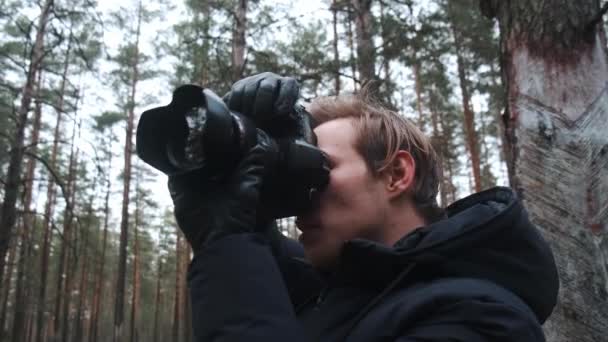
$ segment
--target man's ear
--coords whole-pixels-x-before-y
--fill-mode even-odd
[[[386,189],[391,198],[399,196],[403,193],[409,191],[413,186],[414,182],[416,165],[413,156],[407,151],[403,150],[399,150],[396,154],[391,163],[384,171],[386,175]]]

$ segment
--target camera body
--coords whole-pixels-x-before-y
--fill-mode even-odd
[[[172,100],[169,105],[151,109],[143,113],[138,124],[136,138],[136,147],[138,156],[151,166],[170,176],[196,172],[202,177],[219,182],[231,172],[245,155],[257,142],[257,127],[251,119],[239,113],[231,111],[217,95],[210,90],[194,85],[184,85],[174,91]],[[266,171],[261,196],[261,204],[264,211],[269,218],[278,218],[294,216],[310,208],[312,204],[312,195],[326,186],[329,179],[329,169],[326,159],[321,151],[314,146],[316,138],[312,130],[311,117],[302,106],[296,106],[293,116],[283,123],[273,123],[273,132],[272,137],[278,148],[279,152],[275,161]],[[276,130],[281,125],[281,131]]]

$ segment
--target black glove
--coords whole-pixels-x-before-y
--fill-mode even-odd
[[[266,72],[242,79],[238,81],[232,86],[231,91],[226,94],[223,99],[230,109],[240,113],[252,119],[255,123],[257,127],[263,130],[273,137],[278,138],[291,135],[293,131],[298,129],[295,126],[299,119],[298,114],[295,110],[296,104],[299,97],[300,86],[295,78],[289,77],[283,77],[270,72]]]
[[[257,135],[257,143],[245,156],[236,168],[233,173],[224,179],[212,179],[198,172],[191,172],[186,174],[169,177],[168,186],[174,205],[174,212],[178,225],[196,254],[212,242],[226,235],[256,231],[257,227],[268,227],[268,220],[260,208],[260,192],[265,172],[276,162],[278,151],[276,144],[262,131],[258,130]]]

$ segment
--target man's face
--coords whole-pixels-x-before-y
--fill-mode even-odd
[[[308,258],[316,268],[327,269],[334,267],[344,242],[356,238],[365,238],[373,240],[383,226],[386,218],[388,200],[385,190],[383,178],[373,176],[360,153],[355,148],[356,131],[352,119],[345,118],[329,121],[320,125],[314,130],[318,138],[318,147],[327,154],[331,169],[329,185],[319,195],[318,202],[312,211],[298,217],[297,224],[302,233],[300,240],[303,245]]]

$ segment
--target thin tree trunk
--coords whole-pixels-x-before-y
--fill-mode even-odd
[[[74,277],[76,274],[79,256],[77,252],[79,233],[84,234],[79,230],[73,231],[74,215],[73,211],[74,207],[66,206],[66,220],[69,214],[69,221],[70,228],[64,238],[67,244],[66,263],[66,273],[63,297],[62,327],[61,342],[68,342],[69,338],[71,319],[70,321],[71,304],[74,282]],[[70,199],[70,203],[75,203],[75,195],[78,190],[76,186],[76,182],[78,166],[78,160],[79,150],[77,148],[69,173],[72,183],[71,190],[69,195]],[[78,125],[78,135],[80,135],[80,122]]]
[[[70,205],[66,205],[64,212],[64,223],[63,234],[61,242],[61,248],[59,253],[58,262],[57,275],[56,294],[54,312],[53,319],[54,317],[53,336],[61,335],[61,322],[63,301],[65,301],[64,294],[66,291],[67,276],[68,250],[70,247],[70,240],[72,220],[72,211]],[[74,124],[72,136],[72,143],[69,161],[68,172],[68,178],[66,188],[66,202],[70,202],[71,194],[73,191],[74,179],[74,172],[73,174],[75,155],[75,150],[74,141],[76,134],[76,124]]]
[[[0,224],[0,270],[4,269],[6,254],[8,250],[16,219],[16,212],[17,196],[19,192],[20,174],[22,167],[24,152],[24,146],[25,130],[27,123],[27,118],[30,108],[32,98],[34,94],[34,86],[37,72],[40,68],[44,54],[44,36],[47,24],[53,3],[53,0],[46,0],[42,8],[41,14],[39,19],[35,41],[32,49],[25,83],[23,87],[21,101],[17,117],[15,136],[11,146],[9,166],[6,176],[4,196],[1,213]],[[2,277],[2,272],[0,272],[0,277]],[[0,278],[0,283],[2,283],[2,278]]]
[[[181,285],[182,281],[181,276],[181,235],[178,231],[176,241],[176,268],[175,289],[174,312],[174,316],[172,328],[172,337],[174,342],[179,342],[179,338],[180,322],[182,321],[181,316],[182,305],[181,304]]]
[[[232,62],[233,82],[241,78],[244,70],[245,64],[246,34],[247,24],[247,20],[246,16],[248,7],[248,0],[238,0],[237,5],[235,9],[233,34],[232,41]]]
[[[373,20],[371,10],[372,0],[351,0],[354,12],[357,48],[357,64],[360,76],[359,78],[362,84],[375,79],[375,51],[373,43],[372,30],[372,24]]]
[[[26,263],[26,258],[28,242],[27,229],[22,229],[20,243],[18,264],[17,265],[17,276],[15,286],[15,293],[13,323],[11,338],[12,342],[20,342],[25,340],[24,334],[25,332],[25,311],[26,299],[24,282]]]
[[[44,315],[46,303],[46,293],[48,273],[44,271],[48,269],[50,252],[50,244],[52,240],[52,235],[51,222],[54,210],[55,198],[55,182],[52,175],[49,175],[43,221],[43,240],[40,265],[41,275],[40,286],[38,296],[38,303],[36,331],[36,342],[42,342],[45,323]],[[71,46],[73,37],[70,32],[64,63],[59,95],[59,100],[56,108],[57,116],[54,131],[54,135],[50,162],[49,164],[51,168],[56,169],[58,151],[60,136],[61,122],[63,111],[67,80],[67,74],[70,60]]]
[[[9,249],[8,258],[4,271],[5,274],[3,279],[4,283],[2,285],[3,290],[2,297],[2,310],[0,313],[0,331],[3,335],[8,334],[8,330],[5,330],[6,321],[11,284],[12,275],[14,267],[15,257],[17,253],[18,248],[17,241],[14,241]]]
[[[28,312],[29,302],[28,289],[31,287],[25,282],[30,282],[26,273],[31,274],[29,263],[31,252],[31,234],[34,221],[31,207],[33,194],[34,176],[36,165],[36,158],[29,157],[26,169],[25,184],[23,202],[23,207],[26,214],[22,216],[21,223],[21,243],[20,256],[18,265],[16,291],[14,311],[13,330],[12,337],[13,341],[26,341],[27,325],[26,315]],[[40,99],[42,74],[39,70],[35,87],[36,89],[35,105],[33,126],[30,140],[31,152],[36,154],[41,124],[41,104]]]
[[[200,59],[200,78],[199,82],[202,87],[207,87],[209,82],[209,61],[210,39],[208,38],[210,34],[210,26],[211,20],[210,5],[208,1],[201,1],[200,6],[202,6],[203,22],[202,28],[203,44],[202,49],[203,55]]]
[[[473,177],[473,188],[476,193],[482,190],[480,164],[479,146],[477,133],[475,129],[475,114],[471,107],[470,91],[469,92],[465,61],[462,55],[462,45],[460,33],[456,29],[452,15],[453,10],[451,8],[452,4],[448,1],[448,9],[451,22],[450,24],[453,35],[457,61],[457,67],[460,87],[462,95],[462,104],[464,116],[464,127],[467,149],[469,153]]]
[[[85,301],[87,297],[86,293],[87,291],[89,279],[88,270],[89,259],[88,250],[89,231],[91,230],[91,222],[93,219],[93,196],[91,196],[88,204],[87,213],[87,223],[86,227],[83,231],[82,242],[82,250],[81,275],[78,293],[78,299],[76,319],[75,321],[76,329],[74,336],[74,342],[79,342],[84,341],[84,332],[85,322],[84,311]],[[96,191],[93,188],[93,193]]]
[[[114,327],[113,342],[124,342],[124,307],[126,280],[126,266],[128,239],[129,217],[129,200],[131,176],[131,168],[133,144],[132,140],[134,124],[135,110],[135,102],[137,86],[139,79],[139,64],[140,60],[139,45],[140,33],[143,10],[141,0],[138,5],[138,18],[135,41],[135,52],[132,63],[132,78],[131,89],[129,99],[129,105],[124,154],[124,178],[122,199],[121,226],[118,269],[116,291],[116,296],[114,318]]]
[[[352,3],[350,1],[348,4],[348,19],[346,20],[347,26],[347,36],[348,44],[350,52],[350,61],[351,71],[353,83],[353,87],[356,92],[358,84],[357,71],[357,63],[355,55],[355,45],[353,36],[354,36],[352,25],[352,23],[354,20],[353,16],[354,12]]]
[[[191,253],[191,247],[186,242],[183,246],[184,252],[183,250],[182,265],[181,269],[183,273],[182,278],[183,280],[181,286],[182,296],[181,294],[182,301],[182,305],[184,326],[182,330],[183,334],[183,338],[182,342],[192,342],[192,321],[190,301],[190,297],[188,291],[187,280],[187,271]]]
[[[101,255],[96,283],[91,320],[90,323],[89,342],[96,342],[98,335],[99,316],[101,309],[104,285],[103,284],[104,280],[106,252],[110,211],[109,202],[111,190],[111,178],[108,174],[106,181],[106,190],[104,204],[104,211],[103,234],[101,251]],[[112,168],[112,140],[111,137],[108,141],[108,163],[107,167],[108,173]]]
[[[423,129],[424,125],[424,119],[422,99],[422,90],[420,70],[420,63],[416,60],[413,66],[413,73],[415,82],[416,104],[416,108],[418,113],[418,117],[417,124],[419,128]]]
[[[139,223],[141,199],[139,195],[141,190],[139,187],[139,183],[141,176],[141,172],[139,169],[136,181],[136,194],[135,203],[136,207],[134,216],[135,222],[133,227],[134,231],[134,244],[133,267],[132,297],[131,304],[130,331],[130,341],[134,342],[138,341],[138,333],[137,326],[139,302],[140,272],[138,227]]]
[[[339,95],[341,90],[340,75],[340,69],[341,71],[340,63],[340,59],[338,46],[339,38],[337,29],[338,19],[338,5],[337,0],[332,0],[331,10],[333,17],[332,23],[333,29],[333,40],[332,42],[334,58],[334,74],[335,72],[334,81],[334,87],[335,95]]]
[[[606,45],[606,37],[599,14],[599,0],[583,0],[574,2],[537,0],[506,2],[485,0],[480,3],[485,15],[498,18],[500,26],[503,75],[507,89],[506,134],[510,145],[509,166],[511,184],[523,199],[532,220],[551,244],[558,268],[561,288],[558,304],[549,320],[544,326],[548,341],[555,342],[575,341],[580,342],[603,341],[608,335],[608,187],[608,56]]]
[[[161,284],[162,274],[162,256],[159,256],[158,261],[157,277],[155,295],[154,323],[153,338],[153,342],[160,342],[160,328],[159,324],[160,314],[160,306],[162,302]],[[163,236],[162,230],[162,226],[159,236]]]

